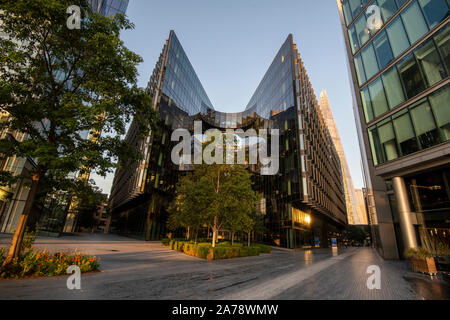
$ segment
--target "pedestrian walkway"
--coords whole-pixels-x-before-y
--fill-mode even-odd
[[[439,279],[434,279],[410,272],[404,261],[388,261],[381,259],[373,248],[344,248],[324,250],[281,250],[274,248],[272,254],[210,262],[170,250],[157,242],[146,242],[113,235],[91,234],[84,234],[75,236],[56,238],[38,237],[34,247],[52,252],[75,251],[96,255],[102,259],[101,268],[102,273],[82,274],[82,290],[68,290],[66,286],[66,276],[50,278],[11,280],[0,280],[0,299],[92,299],[96,300],[111,299],[181,299],[196,300],[219,299],[342,299],[346,300],[377,299],[448,299],[449,286]],[[372,265],[379,265],[381,273],[381,288],[372,290],[367,288],[367,268]],[[2,235],[0,239],[0,248],[9,246],[10,237]]]

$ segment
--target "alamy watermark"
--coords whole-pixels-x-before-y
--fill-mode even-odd
[[[260,129],[258,134],[255,129],[250,129],[244,132],[242,129],[235,130],[231,129],[227,129],[225,133],[217,129],[212,129],[208,130],[203,134],[201,121],[194,121],[194,136],[187,129],[177,129],[173,131],[171,138],[171,142],[179,142],[173,149],[171,155],[172,162],[176,165],[209,164],[229,164],[227,165],[239,164],[260,165],[260,175],[276,175],[279,170],[279,129]],[[270,139],[270,156],[268,145]]]
[[[68,289],[71,290],[81,290],[81,271],[80,267],[76,265],[72,265],[71,267],[70,265],[66,271],[67,274],[71,274],[67,280],[66,284]]]
[[[67,25],[68,30],[77,30],[81,29],[81,10],[79,6],[75,5],[72,5],[67,8],[66,13],[71,15],[67,18],[66,26]]]
[[[380,290],[381,288],[381,270],[379,266],[377,265],[370,265],[367,269],[366,273],[370,275],[366,282],[366,285],[369,290],[373,290],[375,289]]]
[[[383,24],[380,8],[376,5],[370,5],[366,11],[367,16],[368,14],[367,21],[367,27],[370,31],[375,32],[381,28]]]

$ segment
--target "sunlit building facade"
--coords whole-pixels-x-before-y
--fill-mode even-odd
[[[271,176],[260,175],[255,166],[246,166],[253,174],[254,188],[265,196],[258,207],[265,220],[266,231],[258,237],[266,242],[289,248],[311,246],[315,243],[325,247],[333,236],[338,238],[346,223],[344,196],[339,158],[325,124],[302,61],[291,34],[284,42],[244,111],[237,113],[223,113],[215,110],[194,70],[175,33],[171,31],[149,82],[147,89],[160,116],[160,131],[145,138],[139,135],[137,121],[132,123],[125,140],[141,149],[143,161],[122,163],[122,168],[117,170],[112,187],[109,205],[113,213],[112,228],[117,232],[149,240],[159,239],[167,235],[166,222],[168,214],[167,209],[175,194],[177,181],[188,169],[171,161],[171,151],[176,143],[171,142],[171,136],[174,129],[182,128],[194,133],[194,121],[201,121],[203,130],[214,128],[224,131],[228,129],[255,129],[279,129],[280,161],[278,174]]]
[[[354,187],[353,180],[351,176],[350,171],[336,124],[327,94],[325,90],[322,90],[319,97],[321,111],[339,157],[342,169],[343,182],[344,186],[347,214],[348,224],[353,225],[367,225],[368,223],[367,215],[365,207],[365,202],[360,200],[362,199],[356,195],[356,190]]]
[[[449,247],[450,215],[450,90],[449,84],[450,54],[449,2],[445,0],[337,0],[347,51],[354,102],[354,108],[362,153],[366,181],[369,216],[375,241],[383,257],[395,259],[402,257],[405,249],[423,246],[435,254],[438,246]],[[379,8],[380,20],[375,14]]]

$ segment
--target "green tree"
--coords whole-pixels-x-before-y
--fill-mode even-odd
[[[237,165],[222,165],[218,164],[206,165],[205,164],[195,166],[195,170],[182,178],[177,190],[177,197],[174,203],[172,212],[175,216],[175,219],[184,226],[198,226],[207,225],[213,230],[212,246],[215,247],[219,230],[226,226],[235,226],[242,223],[243,219],[249,216],[256,206],[256,194],[252,188],[250,174],[243,166]]]
[[[191,238],[191,230],[197,235],[198,230],[205,225],[207,219],[206,214],[208,205],[207,201],[208,189],[206,184],[199,184],[199,181],[204,173],[204,167],[200,167],[193,173],[189,173],[180,180],[177,186],[177,196],[175,200],[169,208],[170,215],[168,221],[168,226],[170,230],[175,230],[181,227],[187,229],[187,238]]]
[[[118,159],[138,159],[142,156],[135,147],[126,144],[119,136],[125,133],[126,125],[133,116],[139,121],[142,135],[147,134],[155,118],[155,113],[152,109],[150,98],[143,89],[137,87],[137,66],[143,59],[125,47],[119,37],[120,31],[132,29],[133,25],[123,14],[110,18],[93,13],[86,0],[2,0],[0,7],[1,28],[9,37],[0,39],[0,110],[9,114],[8,118],[0,123],[0,130],[19,131],[27,135],[24,140],[7,139],[0,141],[0,154],[6,156],[29,157],[36,160],[37,166],[32,175],[30,194],[13,239],[6,263],[17,257],[27,221],[41,185],[48,181],[48,186],[63,180],[67,190],[75,190],[76,179],[68,180],[68,174],[75,172],[85,175],[92,170],[103,176],[117,167]],[[79,5],[83,14],[80,30],[67,29],[67,8],[74,4]],[[87,139],[82,133],[88,131],[90,135]],[[8,183],[5,173],[2,178]]]

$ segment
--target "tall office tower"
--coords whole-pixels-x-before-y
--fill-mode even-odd
[[[118,13],[125,13],[127,9],[129,2],[129,0],[89,0],[89,2],[92,8],[95,12],[99,13],[104,16],[108,17],[113,16]]]
[[[290,248],[317,245],[328,246],[330,238],[338,237],[346,224],[345,204],[339,158],[324,122],[315,96],[292,36],[288,36],[244,111],[237,113],[226,113],[215,111],[175,33],[171,31],[148,84],[148,91],[160,116],[160,130],[145,139],[137,134],[137,121],[132,123],[125,140],[139,147],[144,156],[142,162],[122,163],[122,168],[116,171],[110,198],[110,206],[113,213],[113,226],[117,232],[140,237],[147,240],[159,239],[166,235],[167,208],[175,195],[175,187],[179,176],[192,169],[183,165],[171,163],[171,152],[176,143],[171,141],[172,132],[178,128],[188,129],[192,133],[194,129],[194,121],[200,121],[203,131],[213,128],[221,130],[235,129],[238,137],[248,148],[252,142],[236,130],[279,129],[280,154],[278,174],[271,176],[260,175],[259,164],[246,166],[253,174],[254,188],[265,196],[258,207],[264,218],[267,231],[261,238],[276,245]]]
[[[337,0],[347,51],[354,103],[354,108],[363,160],[367,189],[369,215],[378,248],[383,257],[395,259],[401,257],[405,249],[423,246],[433,251],[436,245],[448,246],[450,230],[450,91],[449,85],[450,49],[449,1],[444,0]]]
[[[31,181],[30,174],[34,169],[36,165],[32,158],[24,159],[13,157],[0,159],[0,170],[9,171],[18,176],[23,176],[16,184],[11,187],[6,187],[0,188],[0,233],[12,233],[16,228],[28,197],[29,187]],[[67,218],[66,215],[71,202],[67,198],[67,193],[57,193],[49,195],[46,201],[58,209],[56,210],[51,210],[50,214],[43,214],[39,223],[39,228],[42,233],[53,234],[59,234],[65,223],[66,227],[66,231],[73,231],[76,221],[75,217],[70,211]],[[118,13],[125,13],[130,0],[89,0],[89,3],[94,11],[105,16],[112,16]],[[25,138],[23,134],[19,132],[9,133],[7,131],[0,133],[0,139],[4,138],[9,135],[11,138],[23,140]],[[0,37],[4,37],[9,36],[0,29]],[[0,122],[2,117],[7,117],[10,115],[2,113],[0,116]],[[89,132],[80,133],[88,139]]]
[[[342,176],[344,187],[348,223],[351,225],[361,225],[368,224],[364,202],[360,203],[360,198],[357,197],[353,182],[345,155],[344,150],[334,118],[326,91],[322,90],[319,97],[321,111],[337,152],[340,160],[342,171]]]

